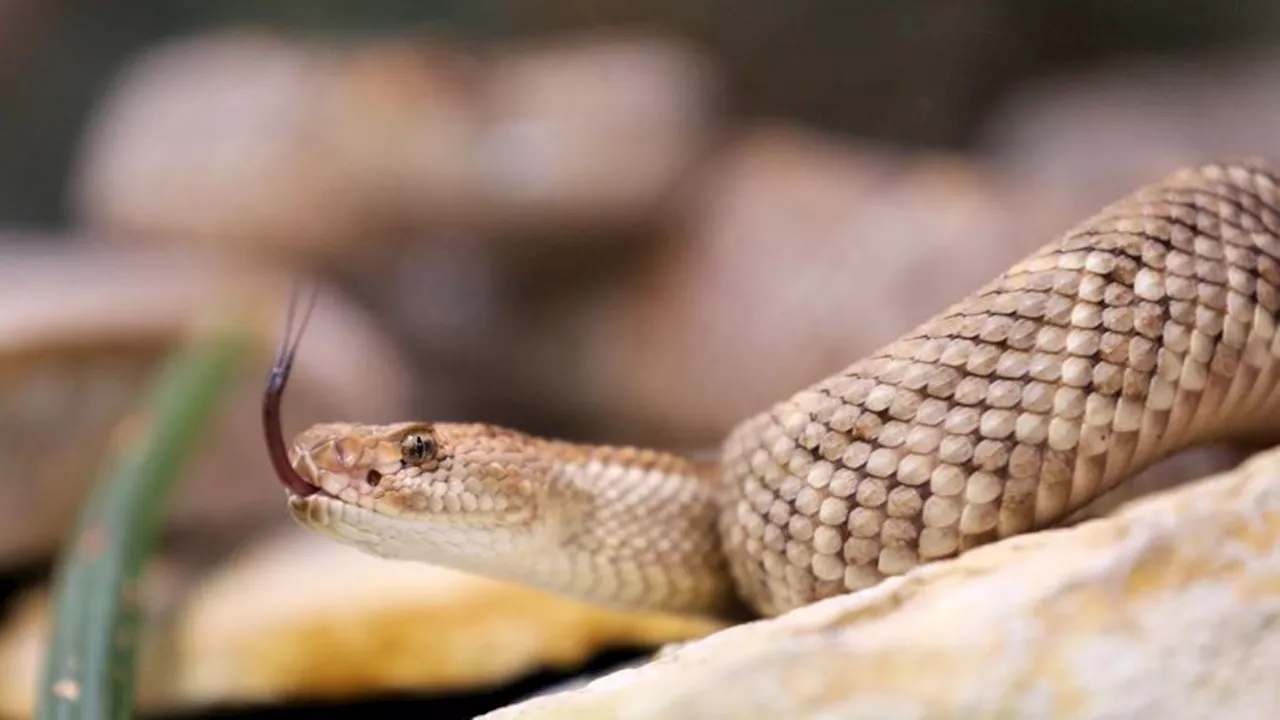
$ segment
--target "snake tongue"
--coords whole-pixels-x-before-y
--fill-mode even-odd
[[[267,391],[262,412],[269,456],[278,479],[291,493],[303,497],[320,492],[320,488],[308,482],[293,466],[289,459],[284,439],[280,413],[279,400],[287,377],[288,367],[274,368],[269,378]]]
[[[298,324],[297,331],[293,332],[298,296],[295,289],[288,311],[285,323],[285,332],[282,336],[276,359],[269,375],[263,397],[262,418],[268,453],[278,479],[291,492],[302,497],[316,493],[320,489],[300,475],[290,462],[283,433],[281,414],[282,397],[292,368],[294,357],[315,300],[315,294],[311,294],[311,302]]]

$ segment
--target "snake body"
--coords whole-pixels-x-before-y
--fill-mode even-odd
[[[1208,440],[1273,440],[1280,403],[1280,228],[1276,175],[1260,161],[1186,168],[1118,200],[894,342],[737,425],[726,438],[719,463],[701,463],[655,450],[569,443],[488,425],[414,422],[389,425],[317,424],[298,435],[289,454],[295,470],[322,492],[290,496],[291,513],[303,525],[376,554],[442,564],[602,604],[679,613],[775,615],[829,596],[868,588],[882,579],[996,540],[1053,526],[1162,457]]]

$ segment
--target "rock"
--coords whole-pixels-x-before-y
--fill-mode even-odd
[[[732,90],[735,116],[748,118],[783,117],[842,131],[924,145],[954,144],[962,140],[996,80],[1035,71],[1041,52],[1052,55],[1051,43],[1026,42],[1046,32],[1043,16],[1073,15],[1067,8],[1011,6],[998,0],[971,0],[962,4],[903,0],[891,4],[809,1],[788,4],[785,14],[770,0],[688,0],[678,3],[642,3],[631,0],[542,0],[536,3],[500,2],[503,29],[516,35],[541,36],[579,27],[626,27],[659,28],[690,40],[711,54]],[[1079,32],[1113,32],[1120,7],[1102,17],[1083,8],[1074,13],[1094,19]],[[1168,22],[1195,23],[1182,13]],[[1146,27],[1160,14],[1149,13],[1141,18]],[[1250,18],[1255,22],[1259,8],[1249,7]]]
[[[1280,143],[1272,129],[1280,115],[1280,101],[1273,89],[1280,76],[1280,53],[1236,51],[1177,59],[1134,60],[1110,64],[1103,70],[1041,79],[1016,90],[990,117],[981,132],[983,148],[1020,183],[1046,197],[1057,197],[1072,208],[1063,212],[1086,214],[1136,186],[1181,167],[1201,163],[1211,158],[1271,157],[1280,154]]]
[[[363,180],[356,159],[334,151],[348,129],[333,114],[331,82],[338,60],[337,53],[294,43],[261,31],[238,30],[172,40],[143,53],[125,67],[88,124],[73,180],[72,201],[78,220],[95,239],[119,243],[182,244],[333,260],[348,255],[362,237],[365,251],[381,237],[370,230],[391,220]]]
[[[505,47],[492,60],[484,90],[486,121],[476,154],[486,206],[500,215],[502,227],[553,226],[559,228],[591,227],[604,223],[614,227],[649,222],[701,159],[712,129],[718,87],[707,63],[692,47],[659,38],[599,34]]]
[[[614,611],[506,583],[420,563],[386,561],[300,531],[286,533],[246,553],[199,585],[174,629],[184,669],[177,686],[187,702],[263,701],[296,698],[346,699],[394,691],[422,694],[493,687],[543,667],[572,668],[611,646],[650,647],[701,636],[718,627],[712,622],[657,614]]]
[[[280,704],[295,701],[351,701],[393,693],[420,695],[491,688],[546,667],[573,668],[609,647],[643,648],[700,637],[721,626],[705,620],[608,610],[516,586],[419,563],[393,562],[367,555],[294,527],[253,546],[199,578],[192,573],[177,600],[159,586],[147,590],[156,598],[146,622],[149,636],[139,682],[146,689],[139,701],[139,712],[190,712],[201,708]],[[28,718],[35,678],[43,658],[42,629],[48,609],[44,595],[36,595],[13,616],[0,639],[0,716]]]
[[[338,267],[354,262],[386,268],[385,254],[409,239],[441,231],[475,235],[516,231],[524,238],[544,229],[628,223],[652,214],[700,154],[712,113],[712,82],[704,60],[688,48],[661,39],[597,37],[498,48],[484,56],[444,43],[392,38],[335,45],[304,41],[257,30],[234,30],[173,40],[143,53],[127,66],[89,124],[74,181],[74,204],[80,222],[98,238],[115,242],[213,246],[241,253],[286,255]]]
[[[956,559],[929,564],[861,592],[829,599],[775,618],[738,626],[669,650],[647,665],[611,674],[578,690],[529,700],[484,716],[490,720],[553,718],[759,718],[874,717],[879,719],[1027,717],[1046,718],[1271,718],[1280,713],[1280,686],[1270,680],[1280,659],[1280,467],[1280,448],[1257,454],[1236,469],[1129,504],[1110,516],[1071,527],[1018,536],[970,551]]]

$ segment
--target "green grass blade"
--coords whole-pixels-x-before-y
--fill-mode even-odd
[[[225,331],[201,338],[174,354],[165,365],[144,413],[114,445],[82,506],[75,530],[62,550],[54,581],[51,634],[36,700],[36,719],[128,718],[133,716],[136,643],[141,620],[139,577],[148,559],[170,495],[191,450],[198,442],[209,418],[226,393],[249,348],[247,336]]]

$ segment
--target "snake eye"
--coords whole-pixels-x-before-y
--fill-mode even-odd
[[[429,435],[415,434],[409,434],[401,442],[402,460],[407,464],[419,464],[431,458],[435,455],[437,448],[435,439]]]

